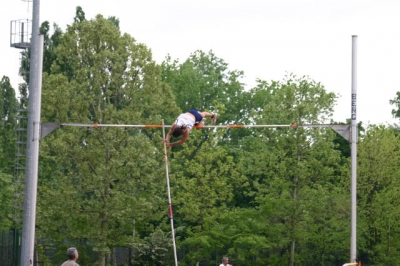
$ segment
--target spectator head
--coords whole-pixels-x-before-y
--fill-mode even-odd
[[[68,248],[67,252],[67,256],[69,260],[77,260],[78,258],[78,252],[76,248],[75,247],[72,247]]]
[[[225,256],[223,257],[222,258],[222,263],[224,264],[228,264],[229,260],[229,258]]]

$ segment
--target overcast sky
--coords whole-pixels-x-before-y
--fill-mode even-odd
[[[396,98],[396,92],[400,91],[400,0],[394,0],[203,0],[199,1],[189,0],[115,0],[111,1],[99,0],[40,0],[40,22],[47,21],[58,24],[64,32],[67,24],[72,24],[77,6],[82,6],[88,20],[101,13],[104,17],[114,16],[120,19],[120,30],[129,34],[152,50],[154,60],[160,64],[169,53],[173,59],[184,60],[197,49],[206,52],[211,50],[228,64],[229,70],[244,70],[245,78],[241,81],[246,84],[246,89],[254,88],[256,79],[269,80],[282,80],[287,73],[292,73],[300,77],[305,75],[324,85],[326,90],[340,95],[332,119],[343,122],[351,115],[351,73],[352,35],[357,35],[357,66],[358,70],[357,83],[357,119],[365,124],[398,123],[398,119],[392,119],[391,110],[396,107],[389,104],[389,100]],[[7,75],[15,88],[20,80],[18,76],[19,58],[20,49],[10,48],[10,21],[31,18],[32,14],[32,3],[20,0],[2,0],[2,7],[0,11],[0,77]]]

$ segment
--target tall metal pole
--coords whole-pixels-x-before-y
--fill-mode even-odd
[[[351,239],[350,258],[350,262],[356,262],[357,251],[356,248],[356,241],[357,233],[356,235],[357,215],[357,202],[356,198],[357,194],[357,136],[357,106],[356,102],[357,98],[357,36],[353,34],[352,39],[352,86],[351,109]]]
[[[175,266],[178,266],[177,254],[175,238],[174,225],[173,220],[173,216],[172,203],[170,189],[169,173],[168,166],[168,160],[167,153],[166,142],[164,142],[164,156],[166,169],[167,189],[168,194],[169,212],[170,218],[171,230],[173,245],[173,249],[175,262]],[[163,132],[163,139],[167,138],[166,137],[165,131],[164,120],[162,120]]]
[[[30,68],[29,91],[28,126],[27,151],[26,177],[25,186],[24,211],[22,233],[21,254],[21,266],[33,266],[34,258],[35,229],[36,213],[37,189],[38,171],[39,145],[40,133],[39,135],[40,123],[41,97],[42,75],[43,47],[43,43],[44,39],[43,35],[39,35],[39,18],[40,0],[33,0],[32,21],[32,32],[31,45]]]

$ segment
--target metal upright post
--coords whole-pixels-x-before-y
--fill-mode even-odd
[[[356,235],[357,215],[357,202],[356,198],[357,194],[357,136],[357,106],[356,102],[357,98],[357,36],[353,34],[352,39],[352,88],[351,111],[351,239],[350,258],[350,262],[356,262],[357,253],[356,246],[356,241],[357,233]]]
[[[40,0],[33,0],[32,19],[32,33],[31,46],[30,69],[29,92],[28,124],[27,153],[27,162],[25,188],[24,209],[22,235],[21,252],[21,266],[31,266],[34,262],[35,225],[36,217],[37,184],[38,176],[38,160],[39,156],[40,124],[41,97],[42,75],[43,47],[44,38],[43,35],[39,35],[39,18]]]

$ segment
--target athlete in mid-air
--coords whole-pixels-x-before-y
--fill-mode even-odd
[[[189,135],[192,128],[194,127],[198,129],[202,128],[204,125],[204,121],[206,118],[210,118],[212,123],[215,124],[217,116],[218,115],[207,112],[201,112],[193,108],[189,110],[185,113],[179,115],[175,122],[172,125],[166,137],[163,141],[167,144],[167,149],[173,146],[182,145],[187,139]],[[178,141],[169,143],[171,136],[178,137],[182,135],[182,138]]]

